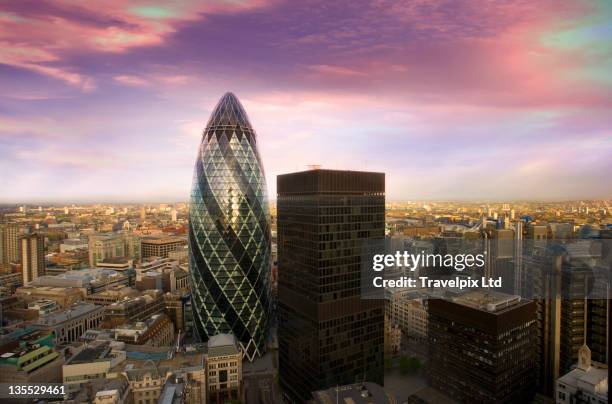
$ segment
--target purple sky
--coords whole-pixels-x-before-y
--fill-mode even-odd
[[[387,174],[388,199],[427,199],[550,200],[612,197],[612,10],[612,2],[543,0],[349,1],[220,1],[144,2],[108,1],[101,5],[67,0],[0,2],[0,202],[162,201],[187,200],[200,134],[213,108],[225,91],[233,91],[241,100],[257,133],[271,197],[275,195],[276,175],[305,169],[307,164],[320,164],[325,168],[383,171]]]

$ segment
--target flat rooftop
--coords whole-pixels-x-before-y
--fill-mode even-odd
[[[512,295],[494,291],[489,291],[478,290],[467,292],[455,297],[450,298],[452,302],[487,312],[496,313],[502,312],[509,308],[517,305],[521,303],[521,297],[517,295]]]
[[[70,359],[68,360],[67,364],[79,364],[84,363],[95,362],[108,359],[108,355],[111,351],[109,346],[105,344],[98,346],[85,348]]]
[[[171,243],[186,243],[186,239],[181,237],[175,236],[146,236],[141,239],[141,243],[161,245]]]
[[[73,318],[82,316],[94,311],[102,307],[94,304],[79,302],[62,311],[52,313],[45,317],[40,317],[36,323],[36,325],[43,325],[47,326],[59,324]]]

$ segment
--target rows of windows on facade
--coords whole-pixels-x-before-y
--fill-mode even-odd
[[[332,403],[608,403],[609,283],[591,275],[610,269],[611,216],[606,204],[595,201],[547,204],[513,203],[387,202],[384,173],[314,168],[276,177],[276,202],[270,204],[257,136],[242,105],[231,92],[221,98],[204,129],[196,161],[190,198],[182,203],[16,206],[0,207],[0,383],[63,383],[66,387],[64,400],[76,403]],[[505,277],[502,290],[388,289],[378,296],[365,296],[362,288],[371,269],[370,253],[399,250],[451,254],[486,251],[485,274]],[[433,275],[435,269],[423,267],[412,273],[389,267],[389,274],[413,276]],[[597,299],[578,293],[588,286]]]

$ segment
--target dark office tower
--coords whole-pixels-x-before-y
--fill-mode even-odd
[[[516,403],[531,402],[535,391],[535,369],[536,315],[534,302],[523,300],[519,297],[497,292],[471,291],[450,300],[430,299],[428,307],[428,323],[429,355],[427,378],[430,385],[462,403]]]
[[[21,244],[21,264],[23,284],[24,285],[45,274],[44,236],[36,233],[35,233],[22,236],[20,240]]]
[[[342,385],[365,381],[383,384],[384,318],[384,301],[361,299],[360,292],[362,248],[380,244],[384,249],[385,209],[385,182],[384,173],[323,170],[319,169],[283,175],[277,178],[278,247],[279,353],[279,374],[281,386],[288,400],[302,403],[311,397],[311,392]]]
[[[535,250],[531,255],[523,256],[524,266],[522,285],[523,296],[533,296],[536,307],[537,320],[536,331],[537,336],[536,351],[536,384],[539,392],[549,396],[553,395],[557,379],[564,374],[560,373],[560,355],[561,297],[554,297],[561,286],[561,278],[560,274],[561,266],[560,258],[544,253],[537,254]],[[533,245],[529,239],[530,243],[529,249]]]
[[[189,258],[192,287],[194,322],[199,337],[205,341],[218,333],[233,333],[239,341],[247,359],[252,360],[264,352],[266,343],[270,297],[271,243],[269,208],[263,166],[256,147],[256,135],[242,106],[234,94],[226,93],[218,103],[204,131],[196,162],[189,210]]]
[[[586,333],[587,337],[586,346],[593,347],[591,350],[592,359],[597,362],[610,365],[608,359],[608,337],[608,313],[610,309],[610,299],[586,299],[587,321],[586,319],[587,327]],[[604,280],[599,280],[594,283],[595,292],[595,296],[606,296],[610,287],[609,283]]]
[[[599,280],[593,282],[593,269],[579,260],[572,260],[565,250],[551,246],[545,250],[540,251],[536,248],[532,255],[524,257],[524,275],[523,289],[524,295],[533,296],[536,304],[537,322],[537,381],[539,391],[548,396],[554,396],[557,379],[571,370],[579,360],[579,350],[585,344],[593,346],[592,353],[593,358],[602,363],[607,363],[607,321],[608,301],[603,299],[593,299],[586,297],[590,288],[593,297],[605,296],[608,288],[607,282]]]

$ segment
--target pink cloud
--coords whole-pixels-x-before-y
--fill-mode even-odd
[[[29,7],[26,3],[22,7],[19,2],[5,6],[8,10],[0,14],[0,41],[2,48],[0,55],[0,63],[30,70],[43,75],[58,79],[87,91],[96,87],[92,79],[60,65],[64,55],[82,51],[121,53],[137,47],[154,46],[163,43],[166,37],[175,32],[177,25],[189,21],[198,20],[208,13],[236,13],[264,6],[267,2],[260,0],[241,2],[227,2],[219,0],[202,2],[190,1],[175,3],[160,1],[147,3],[145,7],[137,2],[130,3],[118,0],[105,2],[104,7],[90,2],[80,2],[77,6],[70,0],[53,0],[43,5]]]
[[[325,74],[323,75],[346,76],[361,76],[365,75],[362,72],[352,69],[346,67],[329,65],[325,64],[318,65],[312,65],[307,67],[314,72]]]
[[[119,75],[114,77],[114,80],[122,84],[128,85],[131,86],[145,86],[150,84],[148,81],[140,77],[131,75]]]

